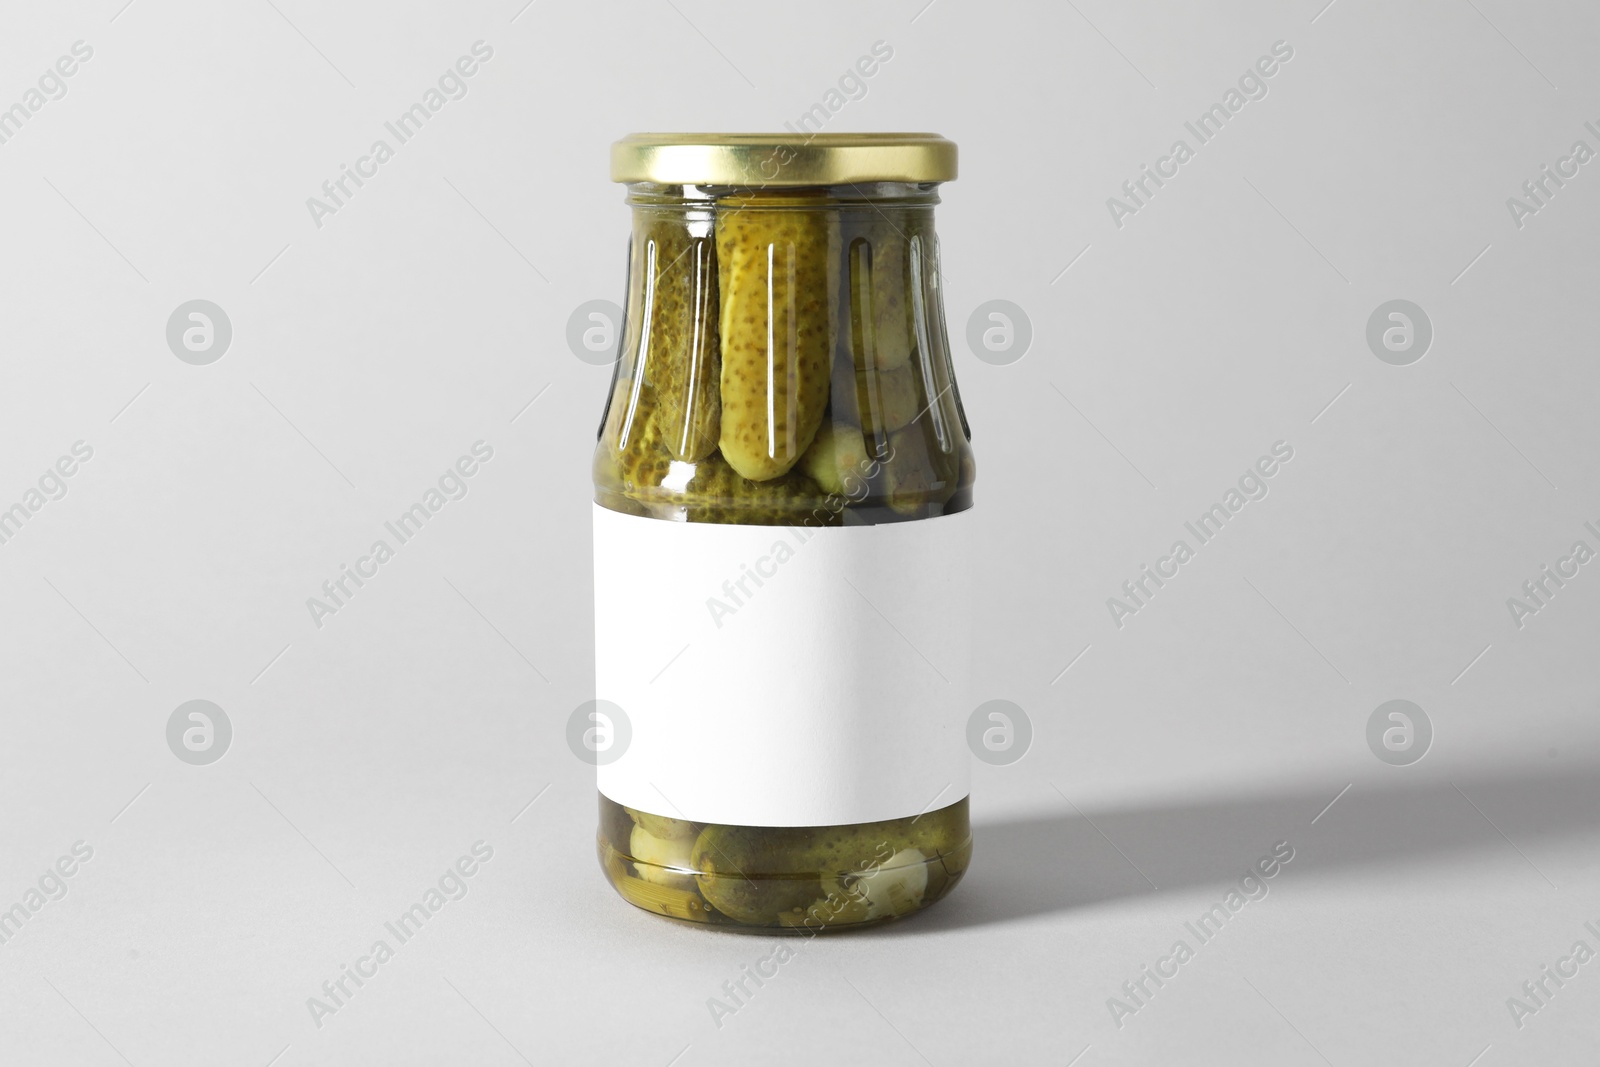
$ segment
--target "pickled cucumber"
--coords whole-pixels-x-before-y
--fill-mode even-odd
[[[705,458],[719,446],[721,405],[717,280],[714,241],[708,236],[694,236],[695,226],[670,217],[647,216],[641,220],[636,265],[646,284],[639,311],[641,317],[639,361],[654,392],[663,442],[673,459],[692,462]]]
[[[759,198],[730,198],[719,204],[716,225],[716,250],[721,298],[721,454],[731,467],[748,480],[763,481],[785,474],[797,463],[821,424],[829,393],[829,368],[833,349],[830,274],[837,227],[826,210],[791,206],[763,207]]]

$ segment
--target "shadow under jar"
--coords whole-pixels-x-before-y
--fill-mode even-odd
[[[599,858],[610,882],[629,903],[672,918],[739,928],[804,932],[870,925],[918,912],[950,892],[969,864],[967,712],[973,455],[949,352],[933,214],[939,182],[955,177],[955,145],[934,135],[635,135],[613,146],[612,179],[626,183],[633,218],[625,328],[594,457],[597,698],[610,708],[611,750],[597,758],[600,800]]]

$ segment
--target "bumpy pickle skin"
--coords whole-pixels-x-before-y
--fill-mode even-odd
[[[652,386],[644,385],[635,392],[632,380],[619,380],[594,464],[595,481],[606,505],[635,514],[687,521],[755,525],[783,525],[804,522],[813,525],[838,525],[839,514],[822,506],[825,491],[801,469],[760,483],[742,477],[715,451],[698,462],[680,490],[664,485],[674,461],[663,439],[661,415]]]
[[[635,244],[645,288],[640,306],[641,322],[639,361],[654,393],[664,444],[673,459],[696,463],[718,448],[721,415],[718,281],[714,240],[710,237],[710,221],[697,223],[665,214],[641,217]]]
[[[833,336],[833,249],[837,243],[837,224],[825,207],[763,206],[760,197],[731,197],[719,202],[716,225],[716,250],[721,298],[721,455],[737,473],[753,481],[767,481],[787,473],[811,443],[827,406]]]
[[[642,499],[663,480],[670,468],[672,458],[665,445],[661,431],[654,388],[640,377],[618,377],[602,431],[601,453],[604,466],[599,470],[614,480],[610,486],[625,495]]]
[[[681,496],[687,521],[765,525],[780,525],[809,521],[818,501],[826,494],[804,471],[794,470],[765,481],[751,481],[740,474],[718,453],[697,465],[693,478],[687,484]],[[827,515],[824,508],[817,516],[823,525],[837,524],[837,515]]]

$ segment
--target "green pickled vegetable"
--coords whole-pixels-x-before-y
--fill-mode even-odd
[[[694,236],[695,227],[672,217],[648,216],[641,221],[637,264],[646,286],[639,308],[642,317],[638,360],[654,390],[663,442],[673,459],[694,462],[709,456],[718,446],[721,413],[718,281],[714,241],[708,236]]]
[[[749,480],[764,481],[788,473],[809,446],[822,420],[828,397],[829,371],[833,344],[830,308],[831,238],[834,232],[828,212],[797,207],[762,207],[759,198],[730,199],[717,213],[716,244],[721,290],[721,453],[732,468]]]

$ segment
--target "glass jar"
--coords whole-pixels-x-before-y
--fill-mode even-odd
[[[933,215],[939,182],[955,177],[955,145],[934,135],[635,135],[613,146],[612,179],[626,183],[633,217],[625,327],[594,457],[597,697],[615,716],[612,755],[600,761],[600,863],[623,898],[651,912],[700,923],[801,932],[868,925],[915,913],[950,892],[971,858],[967,794],[970,515],[975,468],[949,350]]]

